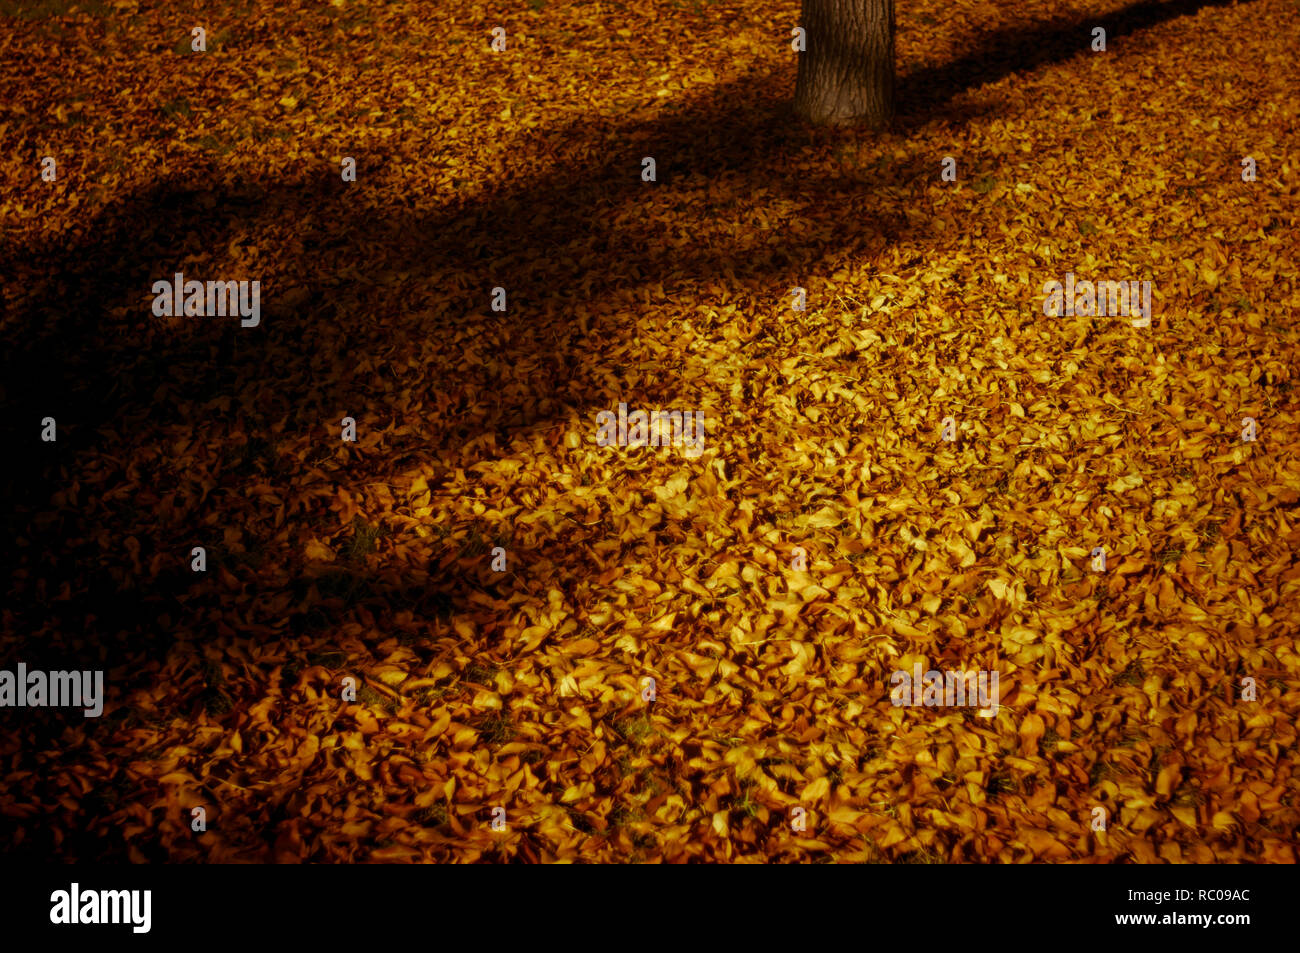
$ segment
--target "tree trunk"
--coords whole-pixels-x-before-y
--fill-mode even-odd
[[[802,22],[806,35],[806,50],[800,53],[795,98],[795,110],[801,116],[816,124],[866,123],[876,129],[883,126],[892,118],[894,106],[894,0],[803,0]]]

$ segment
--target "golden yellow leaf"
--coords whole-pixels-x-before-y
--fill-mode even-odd
[[[830,790],[830,782],[826,775],[813,780],[803,788],[800,794],[801,801],[808,802],[815,802],[826,796]]]

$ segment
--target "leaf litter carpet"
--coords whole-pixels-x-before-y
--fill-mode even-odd
[[[545,1],[510,10],[396,2],[169,4],[0,4],[3,323],[9,528],[0,664],[106,670],[105,712],[4,709],[0,849],[12,857],[140,861],[1296,861],[1300,489],[1297,406],[1297,4],[900,3],[900,118],[891,131],[810,130],[789,116],[796,4],[663,2],[643,9]],[[175,274],[262,281],[262,320],[152,316],[149,287]],[[702,451],[597,445],[597,413],[698,409],[708,425]],[[1077,279],[1152,282],[1151,327],[1113,316],[1043,315],[1043,285]],[[891,705],[891,675],[921,669],[998,672],[998,710]],[[1089,49],[1092,25],[1109,26],[1107,52]],[[208,51],[190,50],[192,25],[207,24]],[[57,442],[37,440],[44,416],[58,420]],[[487,47],[495,25],[507,27],[506,52]],[[44,155],[58,159],[57,180],[40,181]]]

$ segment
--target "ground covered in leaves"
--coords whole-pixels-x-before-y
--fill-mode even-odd
[[[0,314],[4,356],[6,575],[0,667],[106,668],[106,712],[0,709],[0,850],[12,857],[197,861],[1294,861],[1300,813],[1295,745],[1300,699],[1300,468],[1297,406],[1300,88],[1296,2],[899,2],[900,117],[890,132],[809,129],[791,117],[796,2],[454,4],[347,0],[228,4],[0,2]],[[151,283],[179,271],[200,279],[261,279],[262,321],[153,317]],[[597,445],[595,416],[623,402],[631,409],[702,410],[709,426],[703,453]],[[889,678],[914,666],[1000,673],[999,711],[892,706]],[[1117,317],[1043,316],[1043,283],[1077,278],[1152,281],[1151,328]],[[206,27],[208,51],[190,51],[191,27]],[[507,314],[489,308],[494,286],[508,290]],[[192,547],[207,548],[207,572],[191,572]],[[493,26],[507,28],[506,52],[489,50]],[[38,439],[45,416],[57,418],[57,442]],[[1107,51],[1091,51],[1092,27],[1107,28]]]

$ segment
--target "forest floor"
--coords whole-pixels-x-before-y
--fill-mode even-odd
[[[1300,391],[1299,3],[909,1],[898,9],[899,116],[889,131],[808,128],[792,116],[797,2],[514,3],[505,18],[480,5],[351,0],[176,4],[0,0],[0,337],[4,355],[6,566],[0,669],[105,670],[103,715],[36,706],[0,710],[0,853],[63,860],[283,861],[1295,861],[1300,806],[1295,747],[1300,703]],[[154,282],[260,280],[260,318],[155,315]],[[1150,281],[1151,322],[1044,309],[1050,281]],[[707,426],[697,446],[600,446],[598,414],[697,411]],[[896,672],[998,673],[997,707],[892,703]]]

